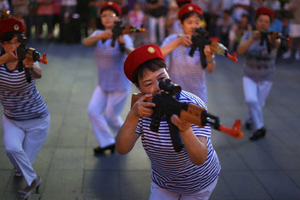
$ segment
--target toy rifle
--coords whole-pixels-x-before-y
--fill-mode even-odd
[[[18,65],[18,72],[25,71],[25,75],[28,83],[32,82],[31,81],[31,75],[29,69],[24,67],[23,60],[25,59],[36,62],[37,61],[47,64],[48,62],[47,58],[46,57],[46,53],[43,53],[43,54],[42,58],[39,53],[33,48],[27,48],[26,46],[27,42],[27,38],[25,36],[21,35],[18,38],[18,42],[21,44],[17,47]]]
[[[266,41],[267,49],[268,53],[270,54],[272,46],[268,39],[268,36],[271,35],[275,34],[276,35],[276,39],[287,40],[288,42],[289,38],[284,36],[283,36],[281,32],[273,31],[268,31],[264,30],[260,32],[261,34],[261,39],[260,43],[261,47]]]
[[[159,82],[159,86],[162,91],[160,94],[157,94],[150,99],[150,98],[146,100],[152,102],[156,105],[153,109],[153,113],[150,128],[151,131],[158,132],[160,124],[162,117],[165,117],[168,123],[172,142],[174,148],[176,152],[180,152],[184,146],[178,129],[171,121],[171,117],[174,113],[181,119],[193,124],[203,127],[208,124],[213,128],[231,136],[237,139],[238,138],[243,137],[243,132],[240,131],[241,124],[241,120],[236,120],[232,128],[229,128],[220,124],[219,117],[213,115],[207,112],[204,108],[199,106],[195,104],[184,102],[179,102],[174,96],[180,94],[181,88],[179,85],[172,83],[170,79],[166,79]],[[142,95],[143,94],[133,94],[132,97],[131,107]]]
[[[211,51],[229,58],[230,59],[234,62],[237,62],[237,54],[235,53],[232,55],[231,56],[228,52],[228,50],[223,44],[212,41],[208,39],[208,32],[202,28],[200,27],[195,30],[196,34],[197,35],[193,35],[191,39],[192,41],[191,49],[189,53],[189,54],[192,58],[196,49],[198,49],[200,52],[200,58],[202,67],[205,69],[207,65],[206,57],[204,53],[204,51],[205,45],[209,45]]]
[[[121,20],[115,20],[114,22],[114,26],[112,30],[113,35],[112,36],[112,40],[111,47],[113,47],[115,46],[115,42],[119,37],[120,36],[124,34],[128,34],[136,32],[141,32],[145,31],[145,29],[142,24],[141,28],[139,28],[129,25],[123,25]],[[125,51],[125,47],[124,44],[119,44],[120,46],[120,51],[123,52]]]

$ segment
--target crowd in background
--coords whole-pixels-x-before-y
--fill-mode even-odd
[[[106,0],[0,0],[0,9],[8,9],[14,17],[23,21],[27,28],[26,33],[27,37],[38,40],[55,41],[65,43],[78,43],[89,35],[94,31],[102,28],[100,17],[98,12],[100,7]],[[298,2],[295,9],[289,6],[297,0],[196,0],[192,0],[192,3],[199,5],[203,11],[203,25],[210,34],[211,38],[218,41],[226,46],[230,51],[234,51],[243,33],[254,28],[255,16],[255,11],[262,6],[266,6],[275,11],[275,19],[272,24],[271,30],[280,32],[285,36],[289,35],[289,24],[292,23],[300,24],[298,15],[300,6]],[[138,27],[142,25],[146,28],[146,32],[131,34],[136,48],[144,43],[160,44],[165,37],[173,33],[180,33],[180,28],[174,23],[177,18],[178,4],[181,0],[112,0],[122,6],[122,16],[123,23]],[[293,44],[283,40],[283,46],[289,49],[284,58],[290,58]],[[300,60],[298,49],[295,54],[295,59]]]

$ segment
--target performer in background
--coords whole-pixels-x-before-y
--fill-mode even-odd
[[[237,52],[245,55],[245,60],[243,72],[243,84],[245,99],[248,106],[248,114],[246,118],[246,128],[251,130],[254,124],[256,131],[250,135],[250,140],[256,140],[265,136],[266,132],[266,128],[264,127],[263,112],[263,108],[265,104],[265,101],[271,89],[273,83],[277,51],[280,45],[280,39],[276,39],[276,34],[270,34],[267,39],[271,45],[271,50],[269,53],[266,40],[262,45],[261,42],[262,31],[268,31],[272,21],[274,18],[274,12],[266,7],[261,7],[256,12],[256,30],[244,34],[238,47]]]
[[[38,189],[42,182],[42,180],[36,173],[32,166],[47,137],[50,125],[50,117],[48,109],[41,95],[37,89],[34,80],[42,77],[42,71],[38,63],[25,59],[22,64],[29,70],[32,79],[30,83],[27,80],[24,71],[19,72],[18,67],[19,63],[15,56],[17,47],[21,44],[18,41],[19,35],[25,31],[25,27],[22,22],[12,18],[7,18],[0,21],[0,40],[2,48],[1,51],[1,58],[7,55],[15,54],[4,61],[6,63],[0,65],[0,96],[2,105],[4,109],[3,121],[4,143],[7,155],[15,169],[15,176],[23,176],[28,186],[21,190],[19,190],[22,199],[26,199],[34,189]]]
[[[100,8],[100,14],[102,23],[106,30],[97,30],[90,36],[83,41],[84,46],[95,46],[95,55],[98,72],[98,84],[90,101],[87,110],[92,127],[99,146],[93,150],[95,154],[102,154],[106,150],[115,151],[115,136],[122,125],[123,121],[120,116],[131,90],[131,83],[127,80],[123,70],[123,64],[128,53],[130,53],[133,49],[133,43],[129,35],[121,35],[115,42],[112,48],[112,40],[114,23],[121,15],[121,7],[116,3],[110,1],[103,4]],[[121,44],[125,48],[123,53],[120,49]],[[114,135],[111,135],[110,129],[111,129]]]
[[[201,8],[197,5],[193,4],[186,4],[181,7],[178,14],[178,18],[180,19],[180,25],[183,29],[184,34],[173,34],[167,37],[164,41],[161,46],[161,50],[164,57],[165,57],[168,70],[170,77],[173,82],[178,84],[185,90],[199,96],[206,104],[207,100],[207,93],[205,73],[206,72],[210,73],[214,71],[215,67],[215,63],[214,58],[210,49],[208,46],[205,47],[204,52],[206,56],[207,64],[205,70],[201,64],[200,53],[199,51],[195,51],[193,58],[189,54],[191,47],[192,43],[191,39],[193,34],[195,34],[195,30],[201,26],[202,12]]]
[[[150,125],[155,104],[151,102],[147,102],[146,99],[161,92],[158,83],[164,79],[169,78],[163,56],[158,46],[153,44],[141,46],[128,55],[124,65],[124,70],[127,77],[140,91],[143,94],[130,110],[124,123],[118,133],[116,139],[116,148],[119,153],[126,154],[132,150],[138,138],[141,137],[143,146],[150,159],[152,168],[151,170],[152,178],[150,200],[167,199],[203,199],[207,200],[216,186],[219,174],[221,169],[218,157],[211,143],[211,130],[210,126],[198,127],[182,120],[176,115],[171,115],[171,122],[178,128],[184,144],[183,150],[176,152],[173,147],[168,122],[164,117],[160,122],[158,133],[151,130]],[[182,102],[192,103],[204,107],[203,101],[199,97],[182,90],[176,99]]]

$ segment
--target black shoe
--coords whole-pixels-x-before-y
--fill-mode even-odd
[[[31,185],[22,190],[18,190],[18,191],[21,195],[21,200],[27,200],[33,190],[36,190],[37,193],[39,190],[39,188],[42,182],[42,180],[38,175],[37,179],[35,179]]]
[[[257,130],[257,131],[250,135],[249,139],[253,141],[257,140],[265,136],[266,132],[266,130],[263,126],[262,128]]]
[[[94,153],[97,154],[103,154],[106,150],[110,150],[112,154],[113,153],[115,152],[115,144],[113,144],[108,146],[107,146],[103,148],[97,147],[98,148],[94,148]]]
[[[252,123],[250,123],[246,122],[245,125],[246,130],[253,130],[253,128],[254,124]]]

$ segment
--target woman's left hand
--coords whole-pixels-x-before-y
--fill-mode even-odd
[[[125,41],[124,36],[122,35],[120,35],[118,39],[118,41],[121,45],[123,43],[124,45]]]
[[[278,34],[277,32],[274,32],[270,34],[269,33],[268,38],[269,42],[272,44],[276,42]]]
[[[212,56],[213,53],[210,47],[208,46],[210,45],[205,45],[204,52],[205,56]]]
[[[31,70],[34,68],[33,63],[35,62],[31,61],[30,61],[26,59],[25,60],[24,58],[23,63],[26,69],[27,68]]]
[[[210,45],[205,45],[204,51],[205,57],[206,55],[206,60],[210,61],[211,60],[213,59],[213,52],[212,52],[210,47],[208,46]]]
[[[174,114],[173,116],[172,114],[171,121],[172,123],[177,126],[180,132],[184,132],[191,128],[191,123],[184,121],[186,120],[181,120],[178,116]]]

